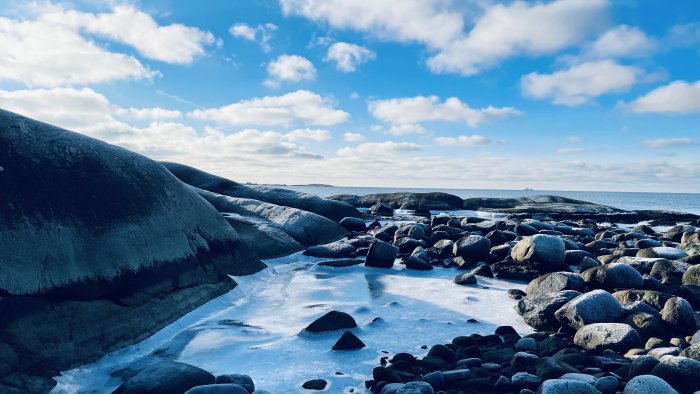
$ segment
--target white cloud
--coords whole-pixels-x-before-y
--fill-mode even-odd
[[[437,55],[428,60],[429,67],[435,72],[451,72],[466,75],[472,75],[498,64],[505,59],[519,55],[535,56],[555,53],[560,50],[576,45],[605,26],[608,0],[560,0],[547,3],[528,4],[522,1],[516,1],[508,5],[495,4],[486,9],[485,13],[476,22],[472,30],[464,37],[446,44]]]
[[[610,93],[621,93],[629,90],[644,74],[640,68],[632,66],[624,66],[609,60],[587,62],[572,66],[568,69],[549,74],[531,73],[522,77],[521,84],[524,95],[537,99],[550,99],[556,104],[571,106],[581,105],[590,102],[596,97]]]
[[[136,79],[151,78],[157,74],[146,67],[133,57],[108,51],[83,37],[74,29],[63,24],[42,19],[29,21],[19,21],[0,17],[0,79],[20,82],[31,87],[39,86],[50,87],[72,84],[100,83],[122,79]]]
[[[433,140],[440,145],[451,146],[475,146],[491,144],[493,141],[486,137],[479,135],[460,135],[456,137],[438,137]]]
[[[692,146],[697,144],[691,139],[689,138],[660,138],[658,139],[641,141],[643,145],[650,148],[665,148],[669,147]]]
[[[314,80],[316,75],[316,70],[312,62],[301,56],[284,54],[268,64],[267,70],[270,78],[264,82],[269,86],[279,86],[280,82],[285,81],[299,82],[305,80]]]
[[[343,134],[343,141],[350,142],[361,142],[366,140],[365,136],[359,133],[354,133],[348,132]]]
[[[151,107],[149,108],[119,108],[116,112],[117,115],[124,116],[136,119],[165,120],[170,120],[182,118],[182,113],[176,110],[172,110],[156,107]]]
[[[568,136],[567,139],[569,142],[576,143],[580,143],[584,141],[584,139],[582,136],[572,135],[570,136]]]
[[[425,128],[419,124],[404,123],[406,124],[400,124],[392,125],[388,131],[391,135],[397,135],[422,134],[426,132]]]
[[[679,47],[689,47],[694,46],[700,43],[700,23],[695,22],[693,23],[681,24],[672,26],[668,31],[666,35],[665,40],[669,45]]]
[[[306,139],[315,141],[320,142],[326,141],[331,139],[331,135],[330,131],[322,129],[312,129],[307,128],[303,129],[296,129],[291,131],[286,134],[286,137],[292,141],[294,141]]]
[[[133,47],[143,56],[152,59],[174,64],[189,64],[193,62],[194,58],[205,53],[204,46],[214,44],[215,39],[212,33],[200,30],[198,28],[177,24],[161,26],[149,15],[130,6],[117,6],[109,13],[94,14],[75,11],[50,12],[42,16],[42,19],[57,25],[64,25],[113,40]]]
[[[268,96],[241,101],[222,107],[196,110],[187,114],[195,119],[206,120],[211,120],[230,125],[290,125],[296,123],[301,123],[308,125],[331,126],[345,122],[350,117],[347,112],[333,108],[332,101],[308,90],[298,90],[279,96]]]
[[[327,61],[334,61],[338,69],[344,72],[354,72],[359,65],[375,59],[376,54],[372,51],[363,46],[344,42],[336,42],[328,48],[327,54],[324,60]]]
[[[258,42],[261,47],[265,52],[269,52],[272,48],[269,44],[273,33],[278,30],[278,26],[271,23],[262,24],[254,27],[244,23],[238,23],[231,26],[228,32],[235,37],[244,39],[249,41]]]
[[[577,154],[585,152],[585,148],[575,147],[567,147],[565,148],[559,148],[557,149],[557,153],[562,154]]]
[[[462,123],[475,127],[487,122],[500,119],[519,114],[519,111],[511,107],[489,107],[478,109],[471,108],[457,97],[448,98],[443,102],[436,96],[417,96],[413,97],[371,101],[369,105],[369,111],[376,118],[395,125],[413,124],[425,121],[440,121]]]
[[[683,81],[675,81],[667,85],[659,87],[627,104],[623,104],[624,107],[633,112],[638,113],[652,113],[673,114],[675,115],[700,113],[700,81],[690,83]]]
[[[580,43],[590,35],[602,29],[607,23],[608,0],[562,0],[545,3],[528,4],[522,1],[516,1],[507,5],[475,1],[458,6],[446,1],[415,0],[398,2],[389,0],[366,1],[362,0],[279,0],[284,13],[300,15],[312,20],[326,23],[335,28],[356,30],[387,41],[410,42],[425,45],[435,55],[428,59],[429,68],[435,72],[449,72],[470,75],[491,67],[508,58],[522,54],[531,55],[547,54]],[[465,31],[465,20],[474,26],[469,32]]]
[[[624,58],[629,57],[634,58],[647,56],[653,53],[657,49],[657,45],[656,41],[648,36],[638,28],[625,25],[620,25],[606,32],[590,45],[584,56],[588,58]]]
[[[336,155],[344,157],[373,157],[381,158],[387,155],[399,154],[400,153],[420,151],[421,149],[420,145],[414,143],[402,142],[386,141],[379,143],[363,143],[355,147],[345,147],[338,150]]]

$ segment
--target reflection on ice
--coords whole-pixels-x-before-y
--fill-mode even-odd
[[[438,268],[432,271],[410,271],[397,264],[393,270],[369,268],[362,265],[343,268],[317,266],[319,260],[297,254],[269,261],[270,268],[253,276],[236,278],[240,285],[230,293],[208,303],[143,342],[109,355],[93,364],[66,372],[60,378],[55,393],[103,393],[114,388],[145,365],[164,359],[172,359],[196,365],[213,373],[246,373],[253,378],[257,387],[276,393],[299,392],[301,384],[306,380],[320,378],[330,381],[329,392],[364,392],[363,381],[371,377],[371,371],[385,351],[391,353],[407,351],[417,355],[426,353],[419,346],[448,342],[455,336],[475,333],[490,334],[498,325],[511,325],[521,333],[531,332],[513,310],[514,301],[504,291],[510,288],[524,289],[524,285],[493,279],[480,278],[477,286],[457,286],[450,281],[458,271]],[[352,314],[359,326],[352,331],[368,346],[360,350],[339,352],[330,350],[342,332],[298,336],[309,323],[331,310],[343,311]],[[466,323],[470,318],[478,320],[478,324]]]

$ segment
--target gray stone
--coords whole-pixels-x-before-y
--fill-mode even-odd
[[[693,310],[690,304],[684,299],[680,297],[673,297],[667,300],[661,312],[662,319],[668,323],[676,333],[688,335],[693,334],[697,329],[696,323]]]
[[[574,290],[580,292],[584,291],[585,283],[581,275],[569,272],[554,272],[543,275],[532,280],[528,285],[526,291],[528,297],[533,297],[540,294],[551,293],[557,293],[564,290]]]
[[[692,392],[700,390],[700,365],[700,361],[693,360],[685,357],[675,356],[664,356],[656,366],[651,370],[650,374],[660,377],[667,382],[677,390],[683,392]]]
[[[183,393],[196,386],[214,384],[215,378],[212,374],[202,369],[191,365],[178,362],[169,361],[165,361],[145,369],[129,379],[112,392],[115,394],[149,394],[172,393]],[[246,393],[245,388],[242,392]]]
[[[679,394],[667,382],[657,376],[649,375],[640,375],[631,379],[625,386],[623,394]]]
[[[676,260],[688,256],[688,253],[682,250],[676,248],[670,247],[665,247],[657,247],[642,249],[637,253],[636,257],[651,258],[664,258],[670,260]]]
[[[185,392],[185,394],[250,394],[251,392],[247,391],[245,388],[238,384],[226,383],[228,384],[214,384],[197,386],[192,388]]]
[[[489,256],[489,252],[491,247],[491,243],[489,239],[485,237],[476,235],[470,235],[460,239],[453,244],[453,254],[456,256],[461,256],[467,258],[479,260],[487,259]]]
[[[568,268],[565,264],[565,246],[563,241],[559,237],[539,234],[531,237],[527,237],[517,243],[511,251],[511,257],[518,263],[531,265],[536,268],[551,272],[551,271],[564,270]]]
[[[543,382],[536,394],[601,394],[592,385],[581,381],[557,379],[550,379]]]
[[[382,268],[391,268],[399,252],[399,248],[383,241],[378,240],[370,246],[364,265],[368,266]]]
[[[608,290],[619,289],[639,288],[643,285],[644,281],[641,274],[630,265],[622,263],[611,263],[586,270],[582,274],[583,279],[588,283],[596,287]]]
[[[595,290],[579,296],[570,301],[555,312],[555,317],[561,322],[572,328],[577,329],[589,324],[595,323],[616,322],[623,314],[623,309],[619,302],[609,293],[603,290]]]
[[[630,349],[642,346],[641,340],[636,330],[626,324],[620,323],[594,323],[579,328],[574,337],[574,343],[588,350],[604,350],[608,349],[623,353]]]
[[[571,290],[566,290],[556,293],[546,293],[532,297],[528,296],[519,301],[516,308],[518,312],[523,318],[526,324],[537,330],[545,330],[554,331],[562,325],[555,316],[555,312],[570,301],[581,295],[581,293]]]
[[[334,258],[356,257],[356,248],[351,245],[341,241],[337,241],[329,244],[313,246],[308,248],[303,254],[311,257]]]

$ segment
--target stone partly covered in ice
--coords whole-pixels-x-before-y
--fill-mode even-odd
[[[357,217],[361,214],[353,207],[347,203],[322,198],[318,196],[290,190],[253,185],[244,185],[182,164],[167,162],[161,163],[174,175],[183,182],[197,188],[232,197],[252,199],[277,205],[291,207],[318,214],[337,222],[346,217]]]
[[[79,364],[94,360],[108,352],[139,341],[203,303],[230,290],[235,284],[226,274],[240,275],[254,272],[264,267],[235,231],[215,209],[158,163],[122,148],[4,111],[0,111],[0,185],[0,247],[4,257],[0,263],[0,308],[3,318],[2,341],[16,356],[16,362],[0,376],[0,382],[12,381],[20,391],[48,391],[55,383],[50,377]]]

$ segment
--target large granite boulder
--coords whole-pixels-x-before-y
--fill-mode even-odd
[[[282,230],[302,245],[307,246],[329,243],[343,237],[347,233],[341,225],[323,216],[308,211],[286,206],[282,206],[251,199],[231,197],[199,189],[194,189],[220,212],[225,213],[232,213],[248,217],[258,218],[267,222],[269,226]]]
[[[537,234],[533,236],[524,238],[517,243],[511,250],[511,256],[513,260],[519,263],[527,265],[537,269],[542,272],[565,271],[569,269],[565,262],[565,243],[561,238],[550,235]]]
[[[505,212],[552,213],[603,213],[620,212],[620,210],[612,207],[564,197],[548,195],[537,195],[517,198],[469,198],[464,200],[463,209],[472,210]]]
[[[249,247],[215,209],[158,163],[122,148],[5,111],[0,110],[0,246],[3,254],[0,266],[0,348],[11,354],[12,363],[1,371],[0,392],[47,392],[55,383],[50,377],[77,365],[95,360],[106,353],[139,341],[207,301],[232,289],[235,285],[228,275],[250,274],[264,267]]]
[[[623,308],[618,301],[609,293],[603,290],[594,290],[583,294],[575,298],[556,311],[555,315],[558,320],[571,328],[578,329],[585,325],[596,323],[603,323],[614,322],[621,318],[624,312]]]
[[[244,185],[182,164],[167,162],[160,163],[167,168],[170,172],[183,182],[200,189],[232,197],[252,199],[277,205],[290,207],[312,212],[338,222],[346,217],[357,217],[361,214],[351,205],[340,201],[336,201],[305,193],[285,189],[254,185]]]
[[[642,346],[641,339],[637,331],[627,324],[621,323],[593,323],[595,324],[585,325],[578,329],[574,337],[574,343],[588,350],[604,350],[608,349],[623,353],[632,348],[637,348]]]
[[[348,203],[356,207],[371,207],[377,204],[382,204],[393,209],[402,209],[413,210],[422,208],[432,210],[456,210],[461,209],[463,201],[460,197],[446,193],[436,192],[425,193],[405,192],[387,193],[371,194],[362,196],[350,195],[338,195],[329,197],[329,199]]]

